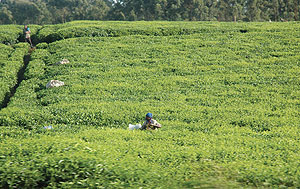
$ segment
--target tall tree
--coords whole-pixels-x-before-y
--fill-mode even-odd
[[[234,21],[267,21],[271,20],[278,21],[300,20],[300,0],[58,0],[0,0],[0,24],[8,24],[13,23],[22,24],[26,23],[37,24],[51,24],[62,23],[74,20],[163,20],[181,20]]]
[[[181,20],[182,20],[182,18],[180,12],[182,1],[180,0],[169,0],[166,8],[166,15],[168,20],[176,21]]]
[[[10,11],[6,5],[2,5],[2,7],[0,4],[0,24],[13,24],[14,22],[13,16],[11,11]]]
[[[12,13],[15,20],[17,24],[24,24],[29,23],[38,24],[39,18],[42,14],[42,12],[38,6],[34,3],[30,1],[24,0],[20,0],[18,1],[14,1],[10,2],[10,10]]]
[[[181,17],[185,20],[206,20],[206,19],[208,13],[207,9],[203,8],[205,7],[203,0],[184,0],[181,6]]]
[[[260,16],[261,10],[259,8],[258,0],[248,0],[246,4],[247,9],[246,16],[247,17],[246,21],[258,21],[260,20]]]
[[[278,0],[272,0],[272,9],[270,17],[270,20],[277,21],[279,21],[279,16],[280,18],[279,11],[279,4]]]

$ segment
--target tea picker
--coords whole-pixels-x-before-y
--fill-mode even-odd
[[[145,121],[140,129],[143,130],[155,130],[159,128],[161,128],[161,124],[159,124],[155,119],[154,121],[152,113],[147,113],[146,116],[146,121]]]
[[[146,119],[144,123],[141,125],[142,124],[135,125],[129,124],[129,130],[133,130],[137,129],[144,130],[158,130],[156,129],[161,128],[161,124],[160,124],[155,120],[153,118],[153,114],[151,113],[147,113],[145,119]]]
[[[31,48],[33,48],[33,46],[30,35],[31,32],[29,27],[26,25],[24,25],[24,29],[23,32],[25,36],[25,41],[30,43]]]

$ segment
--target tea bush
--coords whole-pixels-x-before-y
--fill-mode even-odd
[[[40,29],[36,37],[40,41],[50,43],[58,40],[77,37],[116,37],[132,35],[161,36],[184,35],[189,35],[199,33],[213,33],[221,35],[225,33],[237,32],[242,33],[268,31],[274,32],[281,31],[291,32],[288,27],[296,28],[295,33],[299,31],[297,27],[294,27],[298,22],[290,23],[292,22],[286,23],[250,23],[252,24],[244,23],[232,24],[216,22],[173,22],[157,21],[153,22],[147,21],[132,22],[118,21],[106,21],[102,22],[96,21],[74,21],[67,23],[47,26]]]
[[[7,100],[11,94],[11,90],[17,83],[18,74],[23,66],[24,68],[24,62],[23,58],[27,54],[29,46],[27,43],[18,43],[25,40],[21,38],[23,37],[23,33],[22,26],[12,25],[1,25],[0,28],[0,108],[5,103],[3,102]],[[32,34],[36,33],[39,27],[40,26],[32,26]]]
[[[0,106],[2,106],[2,102],[10,95],[10,91],[16,84],[19,70],[24,66],[23,60],[24,54],[25,56],[28,50],[28,45],[23,43],[21,43],[13,46],[13,48],[6,45],[0,44],[0,75]]]
[[[0,160],[0,186],[6,188],[39,188],[43,187],[68,188],[120,188],[125,187],[140,188],[189,188],[292,187],[299,187],[300,183],[298,170],[299,154],[298,134],[299,130],[299,39],[299,23],[224,23],[202,22],[99,22],[78,21],[54,26],[44,26],[37,34],[38,39],[49,43],[43,43],[33,52],[22,82],[7,108],[0,110],[0,135],[1,139]],[[163,126],[161,130],[152,132],[134,131],[127,131],[128,124],[142,123],[147,112],[152,112],[154,116]],[[65,87],[46,89],[45,85],[53,78],[65,82]],[[63,59],[68,59],[71,64],[53,65]],[[53,129],[43,128],[51,125]]]
[[[0,43],[2,43],[8,45],[13,45],[19,42],[24,42],[25,40],[25,36],[23,36],[23,30],[24,26],[20,25],[0,25]],[[35,38],[35,34],[40,30],[41,26],[34,25],[30,25],[31,34],[33,38],[34,40]]]
[[[22,36],[23,29],[22,31],[22,26],[12,25],[1,25],[0,28],[0,43],[6,44],[7,45],[11,45],[17,43],[20,36],[21,34]]]
[[[173,188],[192,187],[225,187],[229,188],[242,187],[234,180],[244,183],[249,186],[299,186],[297,162],[299,161],[297,137],[298,128],[291,129],[287,127],[278,129],[272,132],[258,133],[247,128],[232,128],[226,127],[216,128],[209,133],[199,132],[190,132],[184,129],[180,130],[167,129],[156,132],[129,131],[122,129],[103,128],[99,129],[80,129],[80,133],[73,133],[63,125],[54,127],[56,130],[30,132],[21,129],[22,132],[18,132],[18,128],[11,128],[8,136],[1,130],[1,136],[4,140],[1,145],[1,187],[32,187],[36,188],[45,187],[106,187],[110,188],[121,187],[169,187]]]

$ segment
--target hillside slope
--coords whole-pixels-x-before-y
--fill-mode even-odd
[[[265,186],[300,186],[298,166],[299,148],[298,144],[300,91],[299,64],[300,59],[299,44],[300,40],[299,23],[242,23],[174,22],[73,22],[60,25],[41,27],[35,37],[39,42],[25,73],[25,78],[7,107],[0,111],[1,136],[2,138],[0,155],[1,159],[1,187],[109,187],[158,187],[167,188],[218,187]],[[158,132],[127,131],[128,124],[142,123],[146,112],[152,112],[155,118],[164,126]],[[56,88],[46,89],[46,84],[53,79],[63,81],[66,85]],[[71,63],[63,65],[54,64],[63,59],[68,59]],[[42,129],[50,124],[55,129],[49,130]],[[14,179],[22,177],[20,182]]]

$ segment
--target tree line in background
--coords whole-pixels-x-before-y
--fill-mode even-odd
[[[0,0],[0,24],[55,24],[75,20],[127,20],[131,21],[140,20],[161,20],[178,21],[182,20],[197,21],[300,21],[300,0],[58,0]]]

